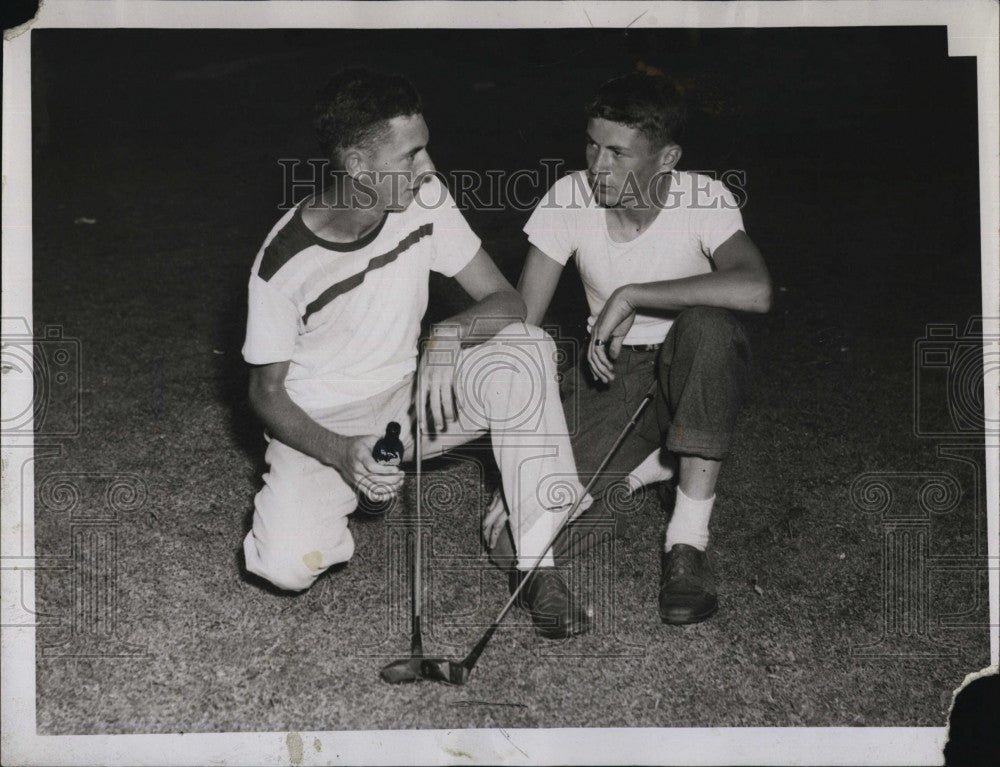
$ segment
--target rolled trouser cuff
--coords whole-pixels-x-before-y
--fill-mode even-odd
[[[681,456],[693,456],[720,461],[726,459],[729,455],[732,432],[720,432],[699,430],[672,424],[669,429],[665,445],[667,450]]]
[[[660,387],[657,403],[658,420],[667,449],[681,455],[694,455],[719,461],[727,456],[734,428],[748,392],[751,353],[745,333],[731,312],[715,307],[693,307],[682,312],[669,332],[658,362]]]

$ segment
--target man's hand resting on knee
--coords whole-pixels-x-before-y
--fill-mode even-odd
[[[628,301],[623,292],[616,290],[605,304],[592,329],[587,351],[587,358],[594,377],[607,385],[614,379],[614,363],[620,353],[624,339],[635,321],[635,309]]]
[[[423,390],[417,393],[417,407],[428,405],[436,428],[440,432],[446,430],[446,423],[457,419],[454,385],[459,358],[463,345],[473,345],[485,342],[510,323],[525,320],[525,303],[481,247],[474,257],[455,275],[455,279],[475,303],[466,309],[434,325],[430,336],[424,346],[420,361],[420,378]]]
[[[425,344],[420,360],[420,379],[422,390],[417,393],[417,407],[428,405],[437,432],[445,431],[446,423],[457,419],[454,387],[456,368],[461,350],[460,329],[458,325],[435,328]]]

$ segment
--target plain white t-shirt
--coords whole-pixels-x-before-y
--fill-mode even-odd
[[[716,248],[744,227],[738,203],[724,184],[706,175],[683,171],[673,171],[670,189],[664,200],[664,206],[649,227],[632,241],[621,243],[611,240],[607,226],[607,211],[594,200],[585,172],[580,171],[566,176],[555,183],[536,207],[524,229],[531,244],[563,266],[575,254],[591,314],[587,322],[590,330],[614,290],[626,284],[664,281],[708,273],[713,269],[711,258]],[[640,311],[623,341],[630,345],[663,343],[675,314]]]
[[[293,401],[308,412],[357,401],[387,390],[415,370],[420,323],[427,306],[430,269],[451,278],[465,267],[480,249],[480,241],[468,225],[441,181],[431,176],[405,211],[388,213],[377,228],[353,244],[323,241],[304,225],[299,207],[288,212],[271,231],[256,257],[250,278],[247,332],[242,354],[249,364],[291,361],[284,385]]]

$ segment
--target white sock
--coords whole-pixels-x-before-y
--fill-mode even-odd
[[[629,473],[628,478],[629,491],[633,493],[645,486],[672,479],[676,472],[676,456],[664,449],[656,449],[638,466]]]
[[[517,570],[528,571],[534,566],[542,549],[550,540],[553,532],[564,518],[564,514],[546,510],[533,525],[519,536],[520,540],[517,543]],[[542,556],[539,567],[555,567],[554,557],[551,546],[547,553]]]
[[[673,546],[679,543],[687,544],[704,551],[707,547],[709,540],[709,523],[715,499],[714,495],[708,499],[692,499],[687,496],[678,488],[676,494],[676,501],[672,517],[666,531],[664,550],[668,553]]]

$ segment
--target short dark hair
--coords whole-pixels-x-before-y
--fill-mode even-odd
[[[671,143],[680,143],[687,120],[687,109],[681,93],[673,81],[664,75],[633,72],[607,81],[599,89],[586,108],[587,118],[600,118],[625,125],[641,132],[655,148],[659,148]]]
[[[395,117],[422,113],[422,102],[414,86],[403,75],[383,73],[360,67],[341,69],[328,82],[316,102],[314,126],[317,132],[321,150],[326,157],[339,164],[340,152],[350,147],[358,146],[370,149],[387,132],[387,122]]]

